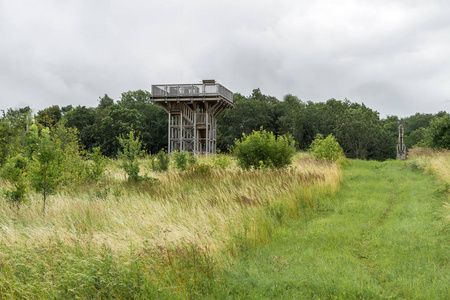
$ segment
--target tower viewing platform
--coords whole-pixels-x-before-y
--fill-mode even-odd
[[[225,109],[234,107],[233,100],[233,93],[228,89],[212,80],[203,80],[202,84],[172,84],[152,85],[152,102],[164,108],[168,113],[169,117],[168,130],[168,152],[179,151],[179,152],[186,151],[193,154],[208,153],[216,153],[217,137],[216,128],[217,118]]]

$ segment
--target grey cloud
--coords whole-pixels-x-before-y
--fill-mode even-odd
[[[106,93],[117,99],[121,92],[134,89],[149,89],[152,83],[197,82],[204,78],[215,78],[234,91],[248,96],[255,87],[280,99],[286,94],[291,93],[304,100],[323,101],[332,97],[364,103],[384,115],[391,114],[407,115],[417,112],[448,110],[450,67],[448,52],[450,48],[450,5],[443,1],[296,1],[292,0],[190,1],[173,0],[161,1],[67,1],[45,0],[39,2],[0,0],[0,37],[4,42],[0,48],[0,109],[28,105],[40,109],[53,104],[96,106],[98,97]]]

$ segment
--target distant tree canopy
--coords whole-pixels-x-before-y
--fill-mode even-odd
[[[238,93],[234,94],[234,109],[224,111],[217,121],[217,148],[226,152],[244,132],[247,136],[261,128],[278,136],[289,134],[294,138],[296,149],[307,150],[318,134],[325,136],[333,135],[342,147],[345,155],[349,158],[355,158],[383,160],[396,157],[396,147],[398,135],[398,124],[403,122],[405,130],[404,140],[408,149],[414,146],[427,146],[437,148],[450,148],[449,141],[449,115],[446,111],[435,114],[418,114],[402,119],[392,115],[381,120],[379,113],[362,104],[354,103],[346,99],[342,100],[330,99],[325,102],[304,102],[294,95],[289,94],[281,101],[274,97],[262,94],[261,89],[254,89],[249,97]],[[118,137],[127,135],[132,129],[139,137],[144,151],[148,153],[156,153],[167,147],[167,113],[160,107],[150,102],[150,92],[142,90],[123,92],[120,99],[116,101],[107,95],[99,98],[97,107],[74,106],[70,105],[62,107],[55,105],[37,112],[34,119],[41,128],[47,127],[55,131],[59,123],[68,128],[75,128],[82,148],[90,152],[98,146],[104,155],[115,158],[120,148]],[[27,128],[32,120],[30,118],[31,108],[25,107],[17,109],[8,109],[0,119],[0,165],[6,158],[15,156],[27,142]]]

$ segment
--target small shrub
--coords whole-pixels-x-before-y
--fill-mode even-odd
[[[315,159],[321,159],[329,161],[334,162],[341,158],[345,157],[343,153],[343,149],[339,144],[336,139],[332,134],[328,135],[324,140],[323,135],[318,134],[315,139],[312,143],[310,147],[310,151]]]
[[[87,171],[87,175],[88,179],[96,181],[100,180],[104,173],[106,166],[106,159],[102,154],[100,148],[101,147],[94,147],[93,152],[88,154],[88,156],[92,162],[88,166]]]
[[[175,151],[173,154],[174,163],[176,168],[179,170],[184,171],[188,169],[189,165],[190,165],[194,164],[196,160],[194,156],[190,155],[189,153],[185,151],[181,152]]]
[[[122,136],[118,137],[119,142],[122,149],[118,154],[119,158],[121,158],[122,162],[121,166],[125,171],[128,175],[130,180],[136,181],[142,179],[139,175],[140,168],[139,167],[139,163],[138,159],[143,155],[142,147],[142,143],[139,138],[140,137],[135,137],[135,133],[132,129],[126,138]]]
[[[33,155],[31,174],[31,184],[36,191],[42,193],[43,197],[43,212],[45,215],[46,200],[47,196],[54,193],[59,185],[61,184],[63,171],[62,167],[64,159],[62,150],[58,146],[51,138],[49,128],[43,129],[39,138],[37,148]]]
[[[291,164],[293,155],[295,154],[293,137],[284,135],[276,138],[274,134],[262,129],[258,131],[254,131],[249,135],[243,134],[243,136],[240,140],[236,140],[235,144],[232,150],[238,161],[238,165],[244,169],[255,168],[282,168]]]
[[[162,149],[155,155],[157,156],[153,156],[151,162],[151,169],[154,171],[160,172],[162,171],[166,171],[169,169],[170,159],[168,153],[166,153],[164,149]]]

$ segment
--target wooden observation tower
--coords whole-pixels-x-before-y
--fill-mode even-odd
[[[176,84],[152,85],[152,102],[164,108],[168,113],[168,152],[171,153],[175,151],[186,151],[193,154],[200,154],[202,153],[211,154],[216,154],[216,131],[217,117],[227,108],[233,108],[233,93],[226,88],[212,80],[203,80],[202,84]]]

